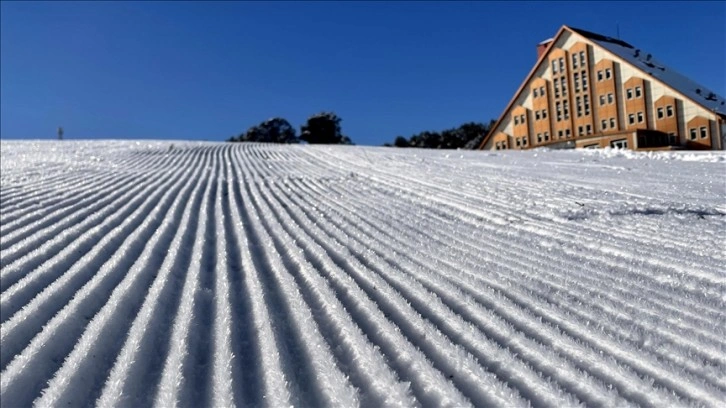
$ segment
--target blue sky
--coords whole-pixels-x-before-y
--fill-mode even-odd
[[[620,37],[716,92],[726,97],[726,2],[204,2],[4,2],[0,3],[0,136],[4,138],[55,138],[56,128],[62,125],[68,139],[110,138],[149,139],[223,140],[273,116],[282,116],[298,129],[312,113],[334,110],[342,119],[342,130],[358,144],[378,145],[425,130],[444,130],[471,121],[485,122],[498,117],[536,60],[535,44],[554,35],[563,23],[614,37],[619,25]]]

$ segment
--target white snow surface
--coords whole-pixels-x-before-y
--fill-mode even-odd
[[[726,158],[723,152],[645,153],[617,150],[493,152],[441,151],[350,146],[300,146],[153,141],[1,141],[0,192],[0,404],[4,406],[344,406],[537,406],[723,406],[726,399]]]

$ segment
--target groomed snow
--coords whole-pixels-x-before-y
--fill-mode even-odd
[[[1,141],[0,192],[0,405],[11,406],[350,406],[723,406],[726,396],[726,155],[722,153],[640,153],[616,150],[493,152],[438,151],[348,146],[312,146],[136,141]]]

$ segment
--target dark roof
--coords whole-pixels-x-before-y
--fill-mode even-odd
[[[686,77],[654,58],[648,53],[636,48],[624,41],[577,28],[568,27],[573,31],[587,38],[598,45],[653,77],[704,107],[721,115],[726,115],[726,99],[712,91]]]

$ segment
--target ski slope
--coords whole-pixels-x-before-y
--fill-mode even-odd
[[[313,146],[133,141],[1,141],[0,204],[0,404],[4,406],[324,406],[537,406],[724,406],[726,396],[726,156],[722,153],[638,153],[614,150],[582,151],[469,152],[342,146]]]

